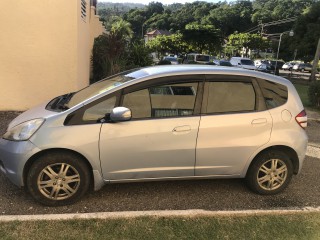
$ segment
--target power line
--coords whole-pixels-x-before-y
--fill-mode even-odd
[[[289,17],[291,18],[282,19],[274,21],[273,21],[266,23],[260,23],[260,24],[245,31],[243,32],[248,33],[249,33],[261,30],[262,35],[263,33],[264,27],[278,25],[290,22],[292,22],[296,21],[297,17]]]

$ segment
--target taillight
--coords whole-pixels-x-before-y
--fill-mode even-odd
[[[306,128],[307,126],[307,114],[305,110],[304,110],[300,112],[295,118],[297,122],[302,128]]]

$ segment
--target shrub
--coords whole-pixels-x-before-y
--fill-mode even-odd
[[[309,100],[310,104],[314,107],[320,108],[320,81],[315,81],[310,84],[308,91]]]

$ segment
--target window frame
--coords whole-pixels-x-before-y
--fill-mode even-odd
[[[103,121],[93,120],[86,120],[88,121],[83,120],[83,117],[86,110],[106,100],[115,96],[116,98],[115,107],[119,106],[120,98],[121,94],[121,90],[119,90],[115,92],[102,97],[96,100],[85,105],[69,114],[68,115],[65,120],[64,123],[65,126],[78,125],[96,124],[100,124],[104,122]]]
[[[258,112],[267,110],[266,104],[263,97],[260,87],[258,84],[257,80],[253,77],[249,76],[231,75],[223,75],[217,74],[215,75],[208,75],[204,76],[206,77],[204,88],[203,97],[203,102],[201,110],[201,115],[219,115],[232,114],[247,113]],[[209,83],[212,82],[240,82],[251,83],[253,87],[253,89],[255,93],[255,110],[238,111],[226,112],[212,113],[208,113],[207,110],[208,103],[209,97]]]
[[[124,95],[130,93],[134,92],[148,88],[160,86],[162,85],[173,84],[187,83],[198,82],[198,85],[194,107],[193,115],[178,116],[162,117],[151,117],[131,119],[130,121],[150,120],[159,119],[167,119],[174,118],[189,117],[200,116],[201,112],[201,108],[203,97],[203,91],[205,79],[205,74],[189,74],[187,75],[180,75],[161,77],[156,78],[132,85],[122,89],[119,106],[123,106]],[[150,91],[149,94],[150,96]],[[151,102],[151,97],[150,100]]]
[[[260,90],[261,97],[263,100],[265,107],[266,110],[271,110],[282,106],[288,103],[289,93],[288,86],[287,86],[284,84],[274,81],[268,80],[270,79],[257,78],[255,79]],[[265,98],[265,94],[264,96],[262,88],[261,84],[262,86],[262,81],[266,81],[271,82],[274,84],[281,85],[285,87],[286,89],[287,98],[285,102],[282,104],[278,106],[274,107],[272,107],[270,108],[266,102]]]

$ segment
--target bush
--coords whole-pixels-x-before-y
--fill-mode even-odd
[[[309,100],[310,104],[314,107],[320,108],[320,81],[315,81],[310,84],[308,91]]]

